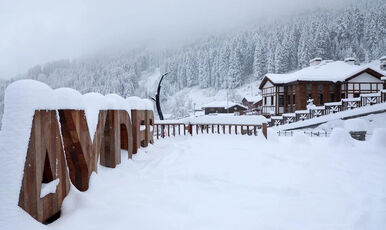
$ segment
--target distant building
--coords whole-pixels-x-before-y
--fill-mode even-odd
[[[306,110],[307,99],[313,99],[315,105],[322,105],[327,102],[334,102],[339,101],[344,98],[348,98],[359,97],[361,94],[378,92],[384,88],[382,78],[384,74],[381,70],[368,67],[355,65],[355,59],[349,58],[342,61],[338,61],[322,60],[317,58],[310,61],[310,66],[292,73],[282,74],[267,74],[263,79],[259,87],[262,91],[263,102],[262,109],[263,115],[279,115],[285,113],[292,113],[296,110]]]
[[[244,97],[242,100],[242,104],[248,108],[248,112],[259,114],[261,114],[262,106],[262,96],[258,95],[260,96]]]
[[[249,108],[245,106],[237,103],[224,101],[215,101],[210,103],[209,103],[202,106],[202,108],[205,112],[205,115],[209,114],[218,113],[237,113],[242,114]]]

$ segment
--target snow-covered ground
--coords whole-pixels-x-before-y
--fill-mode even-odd
[[[278,138],[271,132],[269,142],[261,137],[226,135],[205,135],[169,138],[157,141],[146,149],[142,149],[130,160],[125,160],[115,169],[100,167],[97,175],[92,176],[90,188],[87,192],[79,192],[72,186],[68,197],[64,200],[61,218],[47,226],[39,224],[20,209],[20,213],[13,219],[2,220],[1,229],[170,229],[303,229],[311,230],[340,229],[386,229],[386,145],[382,139],[386,137],[386,130],[379,129],[370,141],[361,142],[351,139],[343,129],[337,129],[329,138],[309,138],[299,133],[291,138]]]

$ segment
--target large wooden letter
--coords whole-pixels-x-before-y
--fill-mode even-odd
[[[100,157],[100,164],[106,167],[115,168],[121,161],[121,157],[120,148],[127,149],[130,158],[133,151],[132,136],[132,126],[127,111],[123,110],[116,110],[100,111],[96,131],[92,142],[90,135],[84,110],[59,110],[64,146],[67,162],[69,168],[71,180],[75,187],[82,191],[87,191],[89,184],[89,179],[93,171],[97,172],[97,165],[99,155]]]
[[[133,152],[133,142],[132,127],[130,119],[127,111],[123,110],[109,110],[107,112],[106,125],[104,131],[104,150],[101,151],[100,160],[101,165],[108,167],[114,168],[121,163],[121,148],[127,150],[130,159]]]
[[[29,143],[27,153],[18,205],[27,212],[34,218],[40,222],[45,223],[49,223],[60,217],[61,204],[68,193],[70,187],[59,128],[56,110],[37,110],[34,115]]]

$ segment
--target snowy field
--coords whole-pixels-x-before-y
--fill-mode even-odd
[[[293,137],[274,137],[271,132],[271,138],[269,142],[260,137],[206,134],[192,137],[178,137],[160,140],[146,149],[142,149],[130,160],[126,160],[114,170],[100,166],[98,175],[93,175],[89,191],[81,193],[72,186],[68,197],[64,201],[61,218],[47,226],[39,224],[20,209],[19,218],[15,222],[5,221],[1,229],[166,229],[284,229],[335,229],[386,229],[386,146],[380,138],[385,134],[384,130],[376,135],[372,135],[374,139],[364,142],[355,141],[344,135],[343,130],[338,129],[330,138],[309,138],[300,134]]]

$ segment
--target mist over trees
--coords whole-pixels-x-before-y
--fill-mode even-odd
[[[44,82],[54,88],[63,87],[72,87],[83,93],[92,91],[104,94],[115,93],[124,97],[135,95],[146,97],[156,89],[147,89],[139,84],[140,78],[157,68],[164,72],[170,72],[163,85],[163,98],[174,94],[183,88],[196,86],[201,88],[232,89],[236,88],[251,80],[257,80],[261,78],[267,73],[282,73],[308,66],[309,60],[315,57],[326,59],[341,60],[347,57],[355,57],[358,62],[368,62],[386,55],[386,4],[381,1],[375,1],[369,2],[363,2],[341,9],[335,9],[311,11],[293,16],[288,16],[272,21],[268,21],[261,25],[244,31],[236,31],[223,36],[211,37],[180,48],[168,49],[160,51],[154,51],[145,48],[135,50],[123,55],[111,57],[95,57],[56,61],[32,68],[20,78],[30,78]],[[6,80],[0,83],[1,94],[3,94],[5,86],[16,79]],[[2,115],[3,95],[0,99]]]

